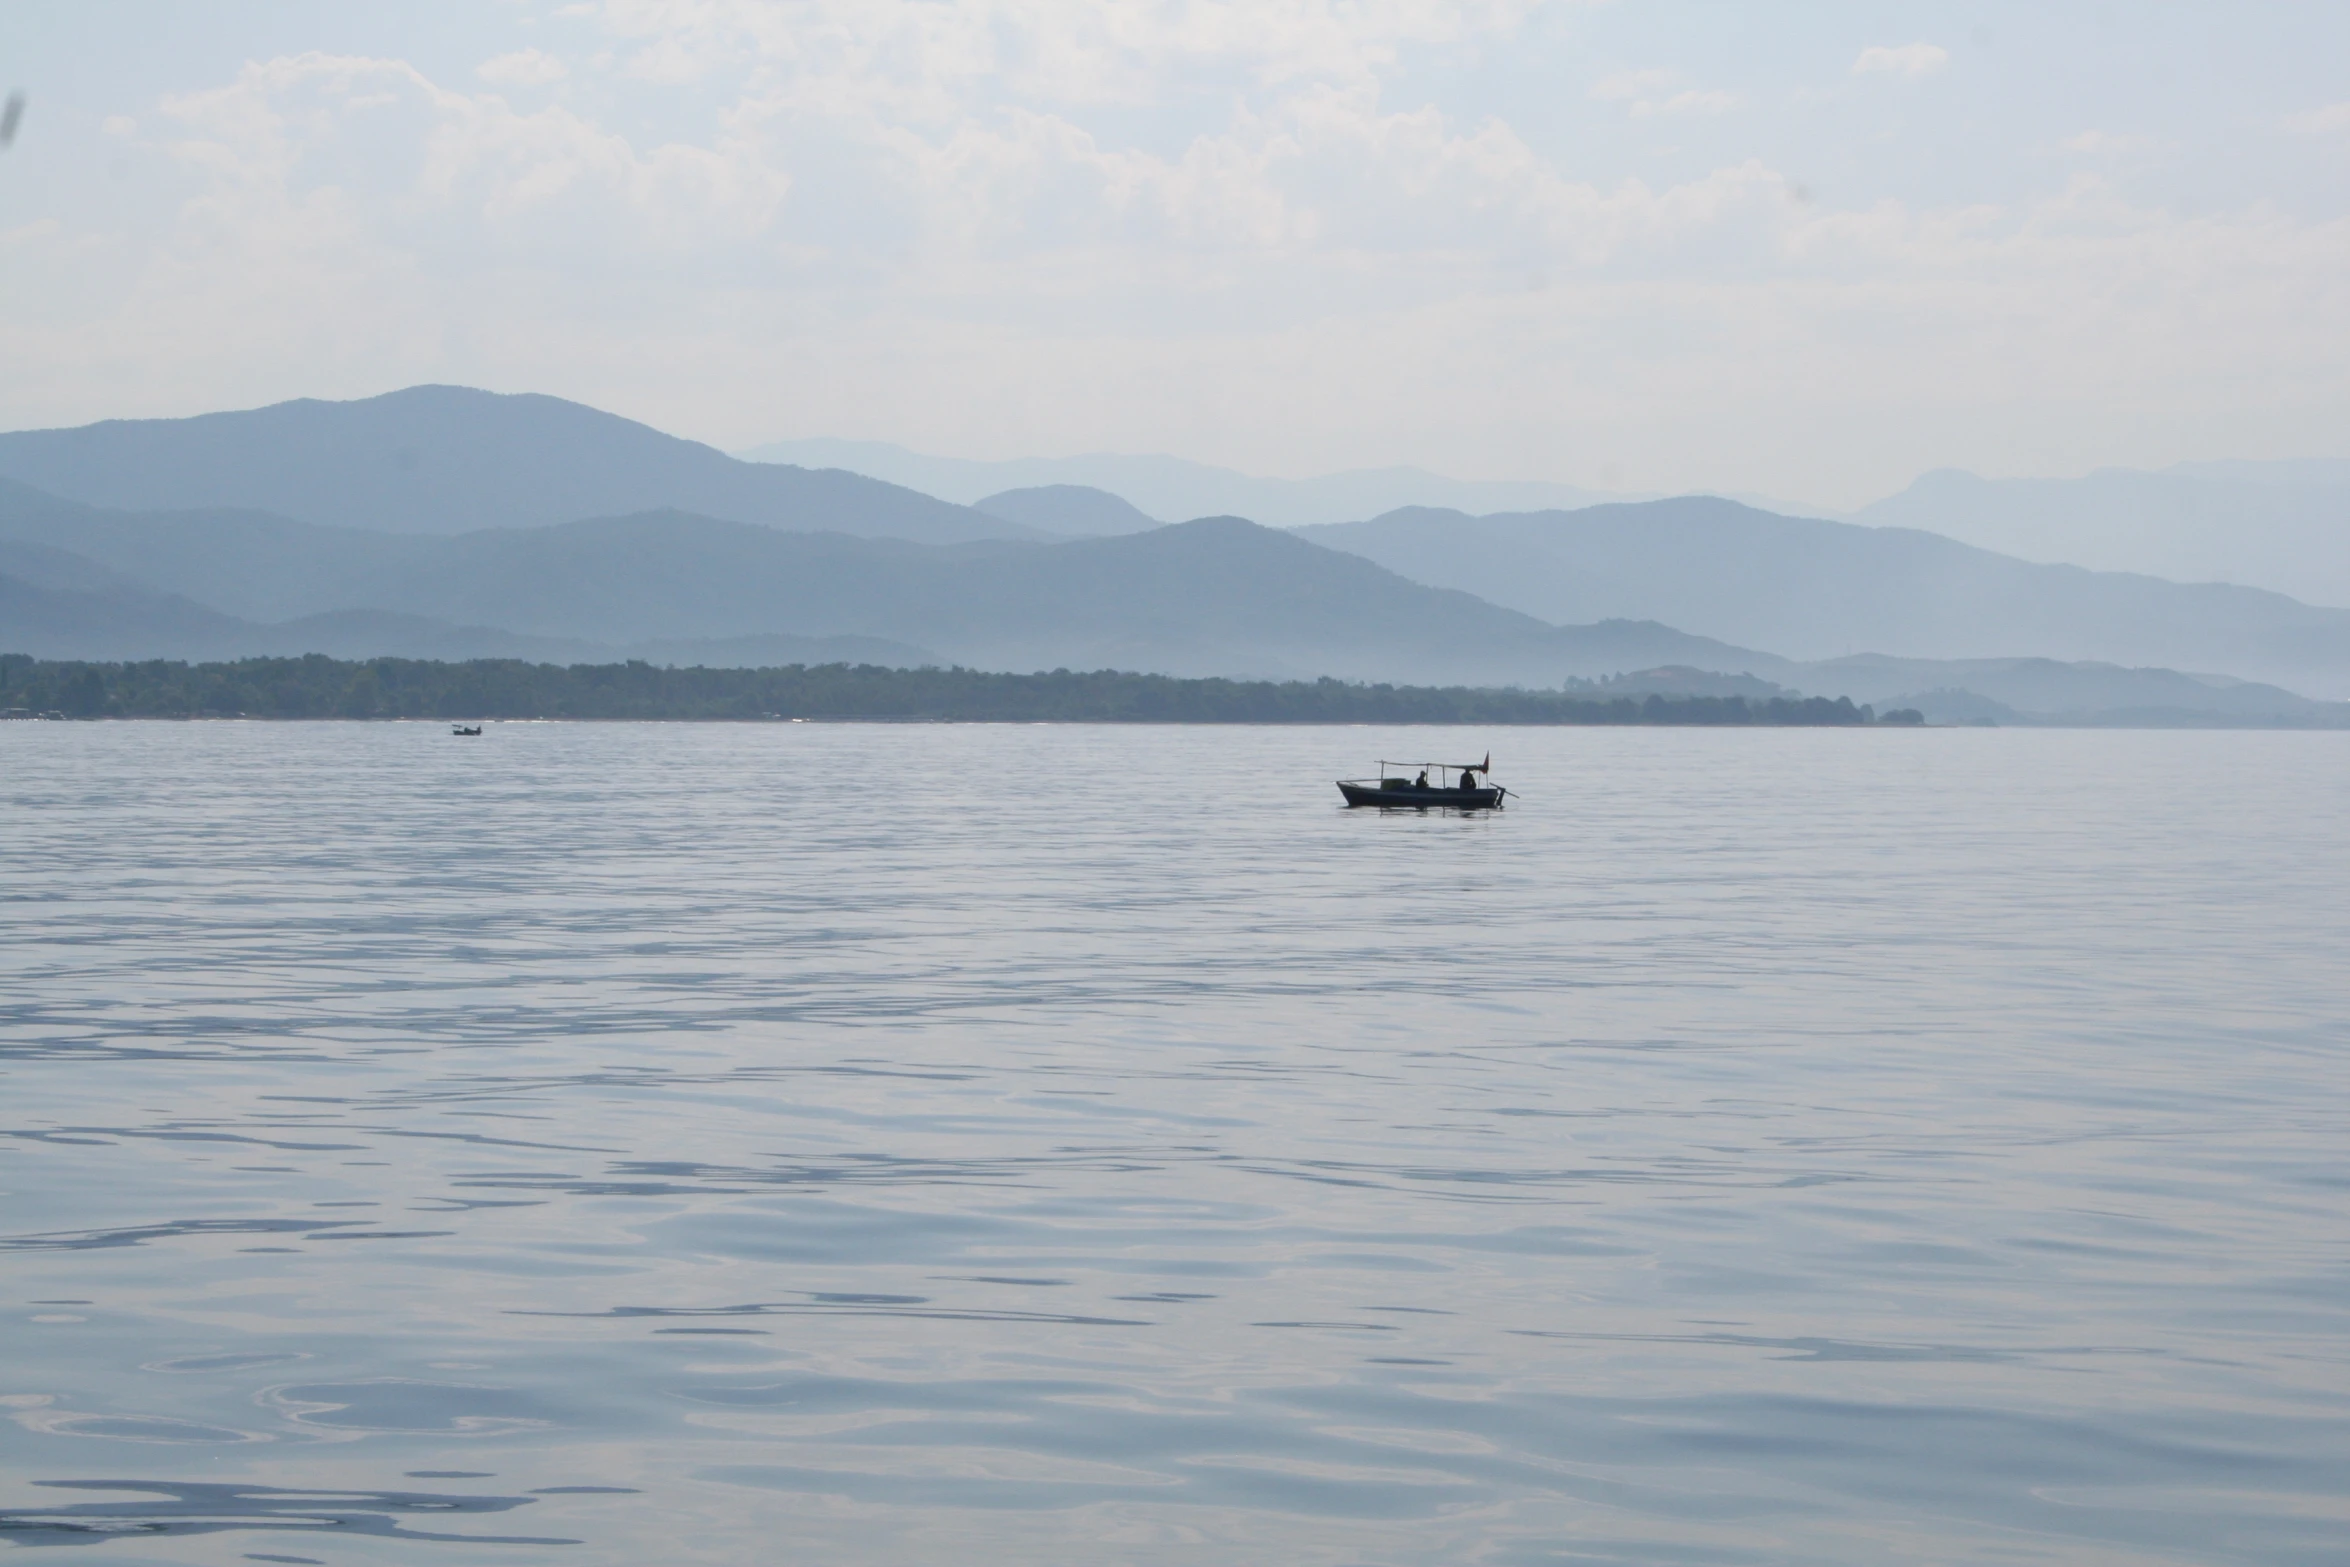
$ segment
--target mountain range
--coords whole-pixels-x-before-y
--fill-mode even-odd
[[[611,642],[582,637],[534,635],[393,610],[345,607],[268,621],[237,616],[46,546],[0,540],[0,647],[45,657],[88,660],[207,659],[316,653],[345,658],[391,656],[430,659],[513,658],[546,662],[602,662],[634,657],[656,662],[759,665],[864,661],[906,667],[942,661],[931,650],[882,638],[802,636],[784,633]]]
[[[1652,624],[1554,627],[1462,594],[1406,581],[1370,562],[1237,519],[1206,519],[1126,536],[1040,545],[1011,539],[946,546],[782,530],[671,511],[451,536],[394,535],[226,513],[101,513],[12,486],[0,491],[0,575],[16,579],[19,600],[0,625],[9,648],[58,656],[91,656],[104,637],[64,637],[66,611],[113,605],[103,627],[138,656],[278,647],[296,629],[338,634],[359,614],[412,645],[452,648],[482,641],[484,656],[533,656],[531,649],[636,650],[657,646],[708,662],[713,644],[772,636],[880,639],[923,658],[997,668],[1116,667],[1195,675],[1342,677],[1421,683],[1540,683],[1677,661],[1726,665],[1763,656]],[[38,593],[80,595],[29,618]]]
[[[725,663],[861,660],[1002,668],[1117,667],[1172,673],[1554,686],[1566,679],[1738,683],[1915,706],[1952,719],[2129,712],[2180,721],[2329,722],[2335,710],[2250,675],[2321,690],[2350,667],[2350,616],[2273,595],[2029,564],[1920,532],[1792,518],[1705,498],[1481,515],[1416,508],[1341,526],[1284,531],[1226,516],[1161,527],[1123,498],[1096,488],[1054,484],[988,492],[969,507],[854,474],[749,464],[575,404],[417,387],[385,398],[1,436],[0,537],[0,649],[70,657],[209,657],[253,651]],[[24,476],[79,488],[69,499]]]
[[[2221,671],[2331,696],[2350,696],[2350,610],[2314,607],[2264,590],[2025,562],[1919,530],[1785,517],[1709,496],[1480,517],[1414,507],[1362,522],[1298,530],[1303,537],[1371,559],[1415,580],[1462,590],[1549,621],[1580,621],[1604,615],[1656,620],[1807,661],[1864,651],[1915,659],[1978,659],[2023,649],[2050,658]]]
[[[943,497],[983,505],[983,498],[1009,490],[1079,487],[1104,491],[1121,499],[1152,521],[1169,522],[1210,515],[1240,515],[1270,526],[1290,527],[1363,518],[1405,504],[1487,511],[1577,506],[1618,497],[1548,481],[1472,481],[1455,479],[1408,466],[1348,471],[1302,479],[1267,478],[1169,456],[1105,454],[993,461],[935,457],[888,443],[824,439],[773,442],[736,454],[751,461],[848,470]]]
[[[1007,490],[972,502],[975,509],[1051,533],[1069,537],[1098,537],[1145,531],[1164,525],[1114,493],[1088,486],[1057,484]]]
[[[0,641],[12,649],[59,657],[207,657],[296,652],[595,661],[631,656],[672,663],[953,662],[993,668],[1124,667],[1194,675],[1343,677],[1409,683],[1556,685],[1565,679],[1599,680],[1616,692],[1763,693],[1785,689],[1921,708],[1939,722],[2123,713],[2166,722],[2328,722],[2331,710],[2274,686],[2151,670],[2023,658],[1956,663],[1869,655],[1806,663],[1637,620],[1557,627],[1463,593],[1419,585],[1363,559],[1237,519],[1209,519],[1118,537],[1049,544],[999,540],[947,546],[785,531],[674,512],[450,536],[382,534],[236,513],[107,513],[0,484]],[[78,541],[102,560],[46,541]]]
[[[1956,470],[1929,472],[1903,491],[1850,514],[1856,523],[1922,529],[2022,559],[2147,574],[2190,583],[2223,582],[2270,589],[2311,603],[2350,607],[2350,461],[2189,463],[2158,471],[2108,469],[2071,479],[1987,479]]]
[[[420,386],[354,402],[298,400],[259,409],[162,420],[112,420],[81,427],[0,434],[0,475],[62,498],[123,510],[243,509],[298,521],[400,533],[447,534],[673,507],[727,520],[933,542],[1034,535],[1026,526],[855,473],[746,462],[623,418],[549,396],[495,394],[462,387]]]
[[[1729,497],[1777,514],[1924,530],[2032,562],[2270,589],[2311,603],[2350,607],[2350,460],[2184,462],[2160,471],[2111,468],[2073,479],[1986,479],[1957,469],[1928,473],[1902,491],[1849,513],[1742,495]],[[846,469],[987,509],[1000,491],[1097,491],[1107,498],[1079,505],[1065,499],[1057,521],[1036,524],[1062,534],[1114,532],[1209,513],[1232,513],[1279,526],[1335,525],[1420,507],[1477,515],[1563,510],[1661,497],[1603,493],[1545,481],[1463,481],[1405,465],[1290,480],[1268,479],[1164,456],[1108,455],[989,462],[937,457],[880,442],[810,439],[772,443],[740,453],[748,459]]]

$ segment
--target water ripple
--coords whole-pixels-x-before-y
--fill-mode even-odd
[[[1857,1567],[1916,1560],[2309,1567],[2338,1559],[2350,1478],[2350,991],[2350,735],[1512,732],[1504,777],[1541,803],[1487,820],[1371,817],[1338,809],[1329,777],[1458,734],[1009,726],[511,725],[459,746],[431,725],[0,724],[0,944],[0,1202],[0,1541],[265,1561],[950,1564],[1667,1564]]]

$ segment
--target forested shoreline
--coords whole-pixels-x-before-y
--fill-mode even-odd
[[[348,662],[319,655],[196,663],[163,660],[101,663],[0,655],[0,708],[18,716],[97,718],[751,720],[1307,724],[1721,725],[1844,726],[1915,720],[1908,713],[1880,718],[1846,698],[1596,697],[1567,691],[1194,679],[1106,671],[1009,674],[954,668],[905,669],[843,664],[746,669],[670,668],[642,662],[562,666],[511,660],[448,662],[387,658]]]

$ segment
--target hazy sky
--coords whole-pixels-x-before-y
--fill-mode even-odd
[[[398,6],[247,0],[13,0],[0,10],[0,86],[28,93],[23,127],[0,165],[0,428],[358,395],[429,380],[558,393],[729,447],[802,434],[877,438],[967,457],[1159,450],[1283,475],[1407,460],[1454,473],[1652,489],[1710,486],[1857,504],[1938,465],[2030,474],[2221,456],[2350,455],[2350,5],[2290,4],[1543,4],[1530,0],[805,0],[406,0]]]

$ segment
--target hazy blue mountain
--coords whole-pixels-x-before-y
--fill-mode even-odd
[[[343,609],[240,630],[232,639],[240,652],[292,655],[317,652],[340,658],[391,656],[427,659],[513,658],[560,663],[610,660],[616,651],[585,640],[526,636],[495,627],[455,624],[430,617],[367,609]]]
[[[942,546],[772,528],[671,512],[443,537],[399,537],[228,512],[145,517],[76,506],[14,488],[0,492],[0,537],[53,549],[79,541],[151,595],[190,588],[234,602],[244,618],[181,640],[191,652],[216,652],[223,637],[276,651],[287,621],[313,630],[322,652],[357,653],[352,637],[382,633],[399,653],[465,628],[491,629],[581,657],[583,649],[659,648],[678,657],[745,657],[746,638],[863,638],[943,659],[996,668],[1117,667],[1187,673],[1555,685],[1560,679],[1679,662],[1738,669],[1784,661],[1649,624],[1557,628],[1462,595],[1409,582],[1364,560],[1236,519],[1214,519],[1124,536],[1043,545],[997,540]],[[404,621],[352,622],[357,611],[388,612]],[[0,647],[15,631],[0,617]]]
[[[29,563],[13,548],[0,555],[0,650],[57,658],[133,659],[155,657],[218,656],[237,649],[236,634],[249,628],[242,622],[180,596],[120,586],[69,586],[53,561],[34,562],[29,576],[17,573]]]
[[[2159,471],[2164,474],[2245,481],[2275,487],[2301,488],[2316,487],[2350,487],[2350,458],[2305,458],[2260,460],[2230,459],[2179,462]]]
[[[549,396],[496,394],[460,387],[422,386],[354,402],[301,400],[259,409],[168,420],[109,421],[77,428],[0,434],[0,475],[69,500],[127,510],[243,509],[268,512],[295,521],[405,533],[449,534],[667,507],[779,527],[942,542],[1026,534],[1023,526],[858,474],[737,461],[706,445],[671,437],[642,424]]]
[[[2271,685],[2169,670],[2030,658],[1937,661],[1858,655],[1789,666],[1795,689],[1749,675],[1727,675],[1680,665],[1633,672],[1589,683],[1594,695],[1741,696],[1751,701],[1802,694],[1842,695],[1884,710],[1918,707],[1934,723],[2134,722],[2160,724],[2284,723],[2350,728],[2350,703],[2316,701]]]
[[[87,560],[43,547],[0,542],[0,650],[46,657],[111,660],[148,658],[203,659],[320,653],[342,658],[390,656],[432,659],[516,658],[546,662],[607,662],[634,657],[661,663],[727,666],[844,662],[913,666],[942,662],[936,654],[910,644],[866,637],[809,637],[775,634],[725,640],[683,639],[609,643],[586,638],[537,636],[383,609],[340,609],[267,624],[232,616],[179,595],[155,593]]]
[[[87,561],[72,571],[23,571],[28,545],[0,544],[0,649],[44,657],[112,660],[154,658],[195,659],[318,652],[340,657],[398,656],[447,659],[509,657],[560,662],[619,657],[621,651],[578,640],[528,637],[493,628],[455,625],[425,617],[370,610],[341,610],[277,624],[256,623],[176,595],[145,590]],[[100,586],[72,586],[67,578],[94,574],[106,580]]]
[[[1108,454],[992,461],[933,457],[887,443],[815,438],[775,442],[738,453],[748,460],[843,468],[952,500],[971,502],[1006,490],[1071,485],[1107,490],[1154,518],[1176,519],[1230,514],[1277,527],[1353,520],[1411,504],[1474,511],[1580,506],[1611,497],[1576,487],[1544,481],[1464,481],[1406,466],[1350,471],[1296,480],[1265,478],[1169,456]]]
[[[324,653],[339,657],[397,656],[448,659],[509,657],[561,662],[622,657],[622,651],[579,640],[528,637],[493,628],[455,625],[425,617],[372,610],[341,610],[276,624],[256,623],[173,594],[158,593],[131,584],[87,561],[71,572],[23,572],[26,551],[42,547],[0,543],[0,649],[44,657],[107,660],[156,658],[205,659],[274,654]],[[60,577],[91,574],[108,579],[98,587],[67,586]]]
[[[126,512],[83,505],[0,478],[0,539],[69,551],[156,590],[177,592],[236,617],[265,623],[333,610],[357,602],[368,582],[435,558],[441,539],[302,523],[255,511]]]
[[[0,535],[0,572],[23,584],[46,590],[98,594],[152,593],[140,580],[109,568],[84,556],[41,542],[22,541]]]
[[[929,649],[899,641],[855,635],[815,637],[772,633],[734,638],[657,640],[626,645],[621,651],[628,657],[679,667],[752,668],[838,663],[865,664],[902,668],[946,665],[949,661]]]
[[[2145,573],[2184,582],[2229,582],[2286,593],[2307,602],[2350,607],[2350,462],[2315,460],[2283,463],[2219,462],[2184,464],[2158,472],[2111,468],[2074,479],[1986,479],[1952,469],[1925,474],[1907,489],[1852,514],[1857,522],[1925,529],[2031,561],[2064,562],[2102,570]]]
[[[1984,658],[2029,653],[2053,659],[2215,671],[2282,684],[2318,696],[2350,695],[2350,611],[2316,607],[2260,590],[2024,562],[1922,531],[1779,516],[1715,498],[1693,498],[1483,517],[1413,508],[1359,523],[1299,530],[1304,537],[1361,555],[1413,579],[1460,589],[1547,620],[1649,619],[1807,661],[1864,651],[1909,658]]]
[[[369,602],[461,622],[490,621],[537,635],[590,637],[604,642],[790,634],[873,636],[932,649],[955,661],[998,668],[1119,667],[1189,674],[1344,676],[1369,679],[1555,683],[1565,675],[1676,662],[1764,657],[1653,625],[1558,629],[1459,594],[1414,584],[1367,562],[1235,519],[1212,519],[1131,535],[1047,545],[989,542],[942,548],[820,534],[792,534],[670,512],[454,539],[444,560],[375,583]]]
[[[1935,661],[1860,655],[1801,666],[1793,679],[1806,691],[1831,689],[1880,708],[1919,707],[1934,722],[1963,722],[1977,716],[2171,723],[2282,720],[2302,722],[2350,717],[2350,708],[2339,702],[2320,702],[2273,685],[2161,668],[2129,668],[2105,663],[2026,658]],[[1988,700],[1999,712],[1968,707],[1967,699]]]
[[[720,639],[665,639],[607,642],[578,637],[534,636],[391,611],[359,609],[335,611],[252,628],[231,639],[241,650],[279,654],[322,652],[344,659],[389,656],[431,659],[515,658],[554,663],[605,663],[631,659],[679,666],[748,667],[847,662],[913,667],[944,662],[936,654],[911,644],[858,636],[818,637],[776,634]]]
[[[1966,717],[2126,711],[2160,722],[2326,721],[2326,711],[2283,690],[2168,671],[2010,659],[1955,664],[1871,655],[1803,664],[1641,620],[1557,627],[1469,596],[1413,583],[1366,560],[1234,519],[1213,519],[1137,534],[1050,544],[986,541],[947,546],[802,533],[669,512],[449,537],[394,536],[232,512],[143,516],[98,510],[0,485],[0,649],[64,657],[222,657],[250,653],[533,658],[567,663],[637,657],[672,663],[957,662],[989,668],[1118,667],[1170,672],[1556,686],[1564,678],[1596,679],[1607,694],[1768,694],[1782,688]],[[237,615],[174,590],[195,583],[241,598],[258,613]],[[104,561],[65,549],[58,540],[91,542]]]
[[[1162,525],[1161,520],[1150,517],[1120,497],[1105,490],[1080,485],[1056,484],[1004,491],[973,502],[976,509],[1050,533],[1068,536],[1106,536],[1143,531]]]

